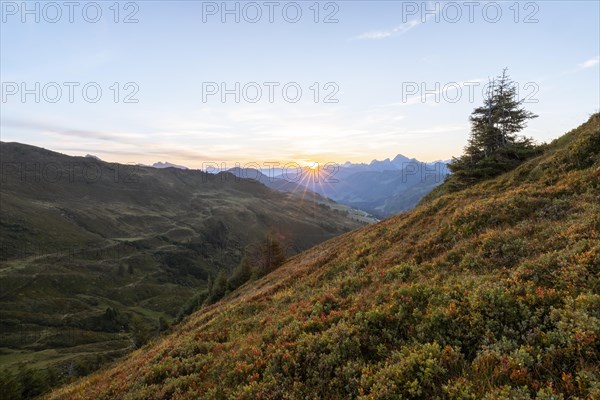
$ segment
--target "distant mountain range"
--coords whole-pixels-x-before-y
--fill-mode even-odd
[[[447,166],[450,160],[438,161],[427,163],[399,154],[391,159],[373,160],[369,163],[356,163],[346,162],[340,165],[330,165],[319,169],[318,179],[314,179],[311,170],[307,168],[299,174],[296,170],[287,172],[280,168],[262,169],[237,167],[226,170],[239,178],[254,179],[272,189],[285,192],[315,193],[339,203],[367,212],[379,218],[390,216],[414,208],[419,201],[434,188],[443,182],[449,172]],[[159,169],[172,168],[187,170],[185,166],[164,161],[149,165],[137,164]],[[86,155],[100,160],[96,156]]]
[[[137,163],[136,165],[142,167],[150,167],[160,169],[171,168],[175,168],[184,170],[188,170],[189,168],[185,166],[171,163],[166,161],[164,162],[160,162],[160,161],[154,163],[150,165],[141,163]],[[86,154],[85,158],[91,158],[99,161],[103,161],[102,159],[97,156],[90,154]]]
[[[381,171],[396,170],[403,170],[407,164],[418,163],[422,162],[414,158],[409,158],[401,154],[397,154],[393,159],[387,158],[381,161],[374,159],[369,164],[363,163],[356,163],[346,162],[341,166],[348,169],[357,170]],[[434,164],[439,163],[448,164],[452,160],[448,159],[449,160],[439,160],[425,164]]]
[[[409,158],[401,154],[397,154],[391,161],[389,157],[382,161],[374,159],[369,164],[363,163],[355,163],[347,162],[342,166],[347,169],[351,169],[356,171],[361,170],[375,171],[398,170],[403,169],[403,165],[407,163],[413,162],[417,162],[419,161],[413,158]]]
[[[400,154],[392,159],[374,160],[369,163],[346,163],[338,168],[331,168],[323,167],[326,171],[320,171],[318,179],[302,179],[298,182],[310,190],[343,204],[366,211],[378,217],[385,217],[409,210],[415,207],[421,199],[437,186],[443,182],[448,174],[447,161],[438,161],[431,163],[422,162]]]
[[[171,163],[169,162],[157,162],[153,164],[152,163],[151,167],[156,168],[162,169],[165,168],[174,168],[186,170],[189,169],[188,167]]]
[[[141,163],[136,164],[142,167],[148,167],[160,169],[171,168],[181,169],[184,170],[188,170],[189,168],[185,166],[171,163],[169,162],[157,162],[150,165],[145,164]]]
[[[392,159],[374,160],[368,164],[347,162],[340,166],[331,164],[317,167],[316,169],[306,168],[301,171],[295,170],[285,172],[281,170],[259,170],[251,168],[233,168],[227,171],[238,177],[254,179],[275,190],[293,192],[314,193],[342,204],[365,211],[377,217],[385,217],[412,209],[426,195],[435,187],[443,182],[448,174],[447,161],[439,161],[427,163],[399,154]]]

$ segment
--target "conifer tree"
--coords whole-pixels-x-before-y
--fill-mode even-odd
[[[250,260],[248,256],[244,256],[238,266],[234,270],[230,279],[229,284],[233,289],[237,288],[243,284],[251,279],[253,274],[252,267]]]
[[[207,304],[212,304],[224,297],[227,292],[228,292],[229,288],[227,276],[224,270],[220,270],[217,275],[212,285],[210,286],[209,293],[207,300]]]
[[[259,255],[260,260],[259,264],[260,274],[265,275],[281,266],[286,261],[286,254],[283,246],[273,233],[269,233],[266,237],[261,245],[261,251]]]
[[[463,155],[459,158],[454,158],[449,167],[453,174],[450,181],[456,189],[499,174],[508,171],[536,153],[536,149],[531,139],[518,136],[519,132],[526,127],[527,121],[538,116],[523,108],[523,100],[519,100],[517,85],[510,78],[507,73],[507,69],[503,69],[502,75],[490,81],[484,100],[484,104],[473,111],[470,117],[471,127],[471,134]]]

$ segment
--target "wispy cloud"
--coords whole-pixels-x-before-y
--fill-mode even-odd
[[[600,56],[596,56],[567,70],[562,71],[551,75],[547,75],[539,77],[536,81],[538,83],[553,81],[558,82],[558,79],[566,76],[579,73],[583,70],[591,68],[600,64]],[[547,85],[546,88],[547,89],[552,86]]]
[[[590,59],[578,65],[580,69],[585,69],[593,67],[599,64],[600,64],[600,56],[596,56],[596,57]]]
[[[437,19],[441,8],[438,3],[429,2],[427,7],[429,10],[433,4],[436,12],[428,13],[424,17],[409,20],[391,29],[370,31],[356,36],[356,39],[363,40],[377,40],[389,38],[395,36],[402,35],[422,24],[426,22],[433,17]]]
[[[383,39],[397,35],[403,34],[409,31],[422,23],[418,20],[411,20],[389,30],[370,31],[357,36],[357,39],[368,39],[372,40]]]
[[[2,120],[2,127],[7,128],[11,128],[19,130],[36,131],[48,135],[57,135],[73,137],[84,139],[90,139],[104,141],[130,143],[132,141],[144,138],[144,135],[140,134],[110,132],[106,132],[90,130],[74,129],[62,127],[44,122],[34,121],[27,121],[11,118]]]
[[[17,131],[29,131],[38,132],[49,139],[35,145],[50,145],[53,151],[78,151],[103,156],[107,155],[128,156],[137,156],[137,161],[144,160],[144,157],[160,157],[166,160],[204,160],[210,158],[206,153],[196,150],[192,146],[174,144],[170,141],[157,141],[151,139],[160,139],[164,134],[97,131],[63,127],[43,121],[26,121],[15,119],[7,119],[2,121],[2,128],[10,128]]]

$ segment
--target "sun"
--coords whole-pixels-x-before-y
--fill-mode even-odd
[[[311,162],[313,163],[309,163],[308,166],[309,169],[314,171],[318,169],[319,167],[319,163],[317,162]]]

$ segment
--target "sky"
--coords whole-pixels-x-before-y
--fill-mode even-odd
[[[367,1],[271,1],[245,2],[153,1],[41,2],[1,1],[0,76],[2,84],[0,120],[1,141],[25,143],[72,155],[92,154],[111,162],[150,164],[161,160],[200,169],[205,162],[227,163],[298,162],[366,162],[402,154],[423,161],[443,160],[460,155],[469,135],[469,115],[481,102],[485,84],[507,67],[526,108],[538,115],[522,133],[540,142],[549,141],[578,126],[600,108],[600,1],[447,2]]]

